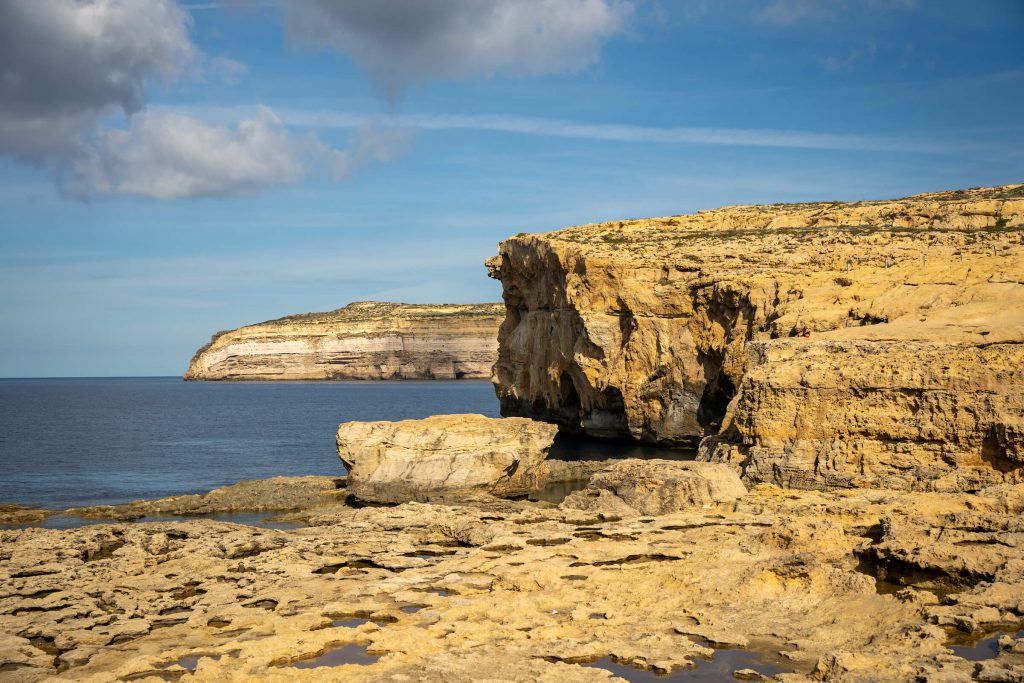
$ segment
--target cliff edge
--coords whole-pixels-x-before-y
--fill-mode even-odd
[[[446,304],[438,305],[371,302],[357,302],[330,312],[294,315],[215,334],[209,343],[197,351],[183,377],[187,380],[351,380],[488,378],[496,355],[498,328],[505,309],[499,304]]]
[[[1021,478],[1024,453],[1024,184],[919,195],[899,200],[730,207],[671,217],[591,224],[540,235],[520,235],[503,242],[487,267],[502,283],[507,315],[499,333],[499,354],[492,378],[504,415],[532,417],[595,436],[659,444],[700,444],[702,459],[734,463],[749,481],[803,488],[866,486],[962,491]]]

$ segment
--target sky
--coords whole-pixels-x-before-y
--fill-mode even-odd
[[[500,300],[500,284],[487,278],[482,263],[506,236],[598,221],[675,214],[729,204],[892,198],[920,192],[1024,182],[1024,2],[1015,0],[295,0],[11,0],[0,7],[0,377],[177,375],[214,332],[289,314],[338,308],[352,301],[477,302]]]

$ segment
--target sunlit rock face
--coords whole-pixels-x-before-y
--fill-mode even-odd
[[[356,302],[335,311],[294,315],[217,334],[195,354],[185,375],[188,380],[374,380],[401,379],[479,379],[489,377],[497,348],[497,329],[505,312],[501,304],[448,305],[421,305],[373,302]]]
[[[591,477],[586,488],[572,493],[560,504],[563,509],[599,512],[622,516],[637,515],[660,515],[736,501],[747,494],[747,490],[734,470],[726,465],[706,462],[687,462],[653,459],[649,460],[626,459],[611,463]]]
[[[521,418],[496,419],[474,414],[434,415],[422,420],[351,422],[340,425],[337,435],[338,454],[348,471],[348,488],[359,500],[397,503],[445,494],[485,493],[497,496],[517,496],[541,489],[548,482],[545,461],[558,429],[553,425]]]
[[[1024,184],[921,195],[894,201],[736,206],[671,217],[584,225],[542,235],[520,235],[503,242],[487,267],[502,282],[506,312],[493,379],[504,415],[531,417],[594,436],[663,445],[701,445],[701,459],[732,463],[747,479],[803,488],[867,486],[964,491],[1019,478],[1024,461],[1024,375]]]

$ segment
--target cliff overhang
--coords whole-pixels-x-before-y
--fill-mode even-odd
[[[1024,184],[921,195],[893,201],[740,206],[663,218],[585,225],[540,235],[521,235],[505,241],[487,265],[490,275],[502,281],[506,315],[499,331],[499,352],[492,376],[503,414],[555,422],[568,431],[660,445],[699,445],[703,459],[731,462],[749,479],[805,488],[875,485],[899,488],[969,489],[1020,477],[1024,415],[1024,381],[1020,372],[1024,334]]]

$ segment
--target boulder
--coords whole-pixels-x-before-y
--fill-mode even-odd
[[[626,459],[614,463],[592,476],[586,489],[572,493],[560,504],[563,509],[591,511],[621,515],[630,511],[645,515],[658,515],[734,501],[748,493],[734,469],[725,464],[683,461]]]
[[[349,471],[348,490],[359,499],[374,502],[397,503],[452,494],[486,493],[501,497],[525,495],[547,484],[548,474],[544,462],[557,431],[556,426],[522,418],[495,419],[473,414],[435,415],[419,420],[364,422],[351,422],[340,425],[337,435],[338,455]]]

